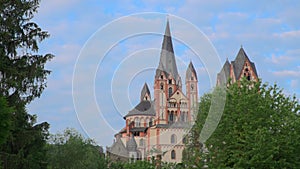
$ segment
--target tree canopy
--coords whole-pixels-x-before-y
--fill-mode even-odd
[[[46,86],[46,79],[51,71],[45,69],[45,65],[54,55],[48,54],[43,55],[38,53],[39,47],[39,43],[49,36],[47,32],[42,30],[37,23],[31,21],[39,6],[40,0],[0,0],[0,88],[0,94],[7,102],[7,106],[13,108],[12,112],[6,108],[4,103],[4,107],[1,107],[1,116],[6,113],[5,118],[1,119],[6,127],[10,123],[10,128],[6,130],[6,134],[4,142],[0,147],[0,158],[4,168],[45,168],[45,146],[48,135],[49,124],[45,122],[36,125],[36,115],[27,114],[26,107],[32,100],[41,95]]]
[[[184,160],[188,166],[201,168],[206,165],[210,168],[298,168],[300,165],[300,134],[300,105],[295,97],[287,97],[277,85],[270,86],[259,82],[252,82],[245,79],[228,87],[226,97],[225,108],[221,120],[216,129],[209,139],[204,143],[200,142],[199,134],[202,128],[209,111],[210,105],[212,101],[212,94],[206,94],[201,99],[198,116],[194,127],[191,132],[190,141],[185,151],[186,156]]]
[[[47,161],[49,169],[70,169],[74,168],[75,169],[79,168],[100,169],[106,169],[106,161],[104,157],[103,151],[101,147],[95,145],[94,141],[90,139],[86,139],[74,129],[67,129],[62,133],[58,133],[54,135],[51,135],[48,141],[49,143],[47,146]]]

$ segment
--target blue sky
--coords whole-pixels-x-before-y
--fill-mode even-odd
[[[45,66],[52,71],[48,79],[48,86],[41,97],[32,102],[28,107],[29,112],[38,115],[39,122],[46,121],[50,123],[52,134],[63,130],[67,127],[74,127],[82,133],[95,139],[97,143],[106,146],[112,144],[113,134],[122,128],[124,124],[122,116],[138,102],[140,90],[146,81],[152,91],[154,69],[159,60],[159,48],[161,47],[162,37],[158,35],[148,34],[127,38],[117,43],[107,54],[101,63],[97,63],[97,69],[94,75],[86,74],[82,75],[80,85],[85,85],[85,80],[90,77],[94,79],[94,97],[102,113],[90,111],[87,104],[86,114],[79,114],[75,111],[72,92],[72,81],[74,68],[77,59],[85,44],[104,27],[118,18],[142,12],[156,12],[173,15],[183,18],[195,26],[205,34],[211,42],[219,56],[222,65],[226,59],[233,60],[242,44],[251,61],[255,62],[259,76],[263,81],[271,84],[276,83],[282,88],[287,95],[296,94],[300,98],[300,12],[300,1],[237,1],[233,0],[223,1],[203,1],[199,0],[175,1],[147,0],[136,1],[126,0],[122,1],[70,0],[53,0],[49,1],[43,0],[38,13],[34,19],[43,29],[49,31],[51,37],[40,44],[40,53],[52,53],[57,56]],[[198,73],[200,95],[210,90],[212,85],[202,60],[198,60],[194,53],[178,40],[174,40],[175,53],[180,74],[184,79],[184,72],[189,60],[193,61]],[[164,34],[165,18],[160,17],[141,20],[135,22],[153,26],[159,32]],[[179,37],[186,32],[175,24],[170,16],[171,32]],[[133,28],[120,25],[115,31],[125,31]],[[84,121],[80,119],[81,115],[88,117],[89,125],[85,127]],[[127,96],[126,101],[121,102],[118,96]],[[109,36],[103,36],[103,40],[109,41]],[[127,74],[132,80],[125,79]],[[143,55],[144,59],[140,59],[139,55]],[[141,66],[136,67],[129,63]],[[82,103],[87,99],[83,98]],[[147,69],[142,69],[143,65]],[[101,49],[100,44],[97,48]]]

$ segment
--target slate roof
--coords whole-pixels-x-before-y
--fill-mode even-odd
[[[134,109],[130,110],[128,114],[124,116],[124,119],[129,116],[138,115],[151,116],[155,116],[155,108],[154,101],[142,100]]]
[[[231,62],[232,66],[233,64],[233,69],[235,76],[236,80],[237,79],[239,78],[243,68],[245,61],[247,60],[251,63],[251,67],[252,67],[255,74],[257,77],[257,73],[256,68],[254,63],[250,61],[250,60],[242,47],[241,47],[234,61]]]
[[[137,149],[137,144],[134,138],[133,134],[132,134],[130,139],[129,140],[126,145],[127,150],[130,152],[135,152]]]
[[[167,124],[157,124],[156,127],[159,128],[188,128],[192,126],[192,125],[187,122],[173,122],[175,123]]]
[[[220,82],[220,84],[226,84],[228,80],[230,77],[230,64],[228,60],[227,59],[223,66],[220,72],[217,76]]]
[[[156,72],[156,77],[159,77],[162,70],[167,76],[172,75],[177,81],[179,78],[179,76],[175,59],[175,57],[172,42],[171,34],[170,31],[169,20],[167,20],[167,22],[164,37],[162,45],[162,48],[160,56],[160,60],[159,65]]]
[[[125,157],[128,157],[128,152],[125,146],[122,141],[118,136],[116,139],[116,140],[111,147],[107,147],[107,151],[108,151],[113,154]]]
[[[147,129],[147,127],[133,127],[135,128],[130,128],[130,132],[145,132]]]
[[[145,95],[148,94],[150,97],[150,91],[148,87],[147,83],[145,83],[142,89],[140,99],[142,101]],[[150,98],[149,97],[149,99],[150,99]]]
[[[190,80],[193,72],[195,75],[196,80],[199,80],[197,78],[197,74],[193,65],[191,61],[188,66],[188,68],[186,72],[186,79],[189,79]]]

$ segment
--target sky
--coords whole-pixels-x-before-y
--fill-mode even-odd
[[[54,59],[47,63],[46,68],[52,71],[48,78],[48,84],[42,96],[28,105],[28,111],[32,114],[38,114],[38,122],[47,121],[51,125],[50,132],[54,133],[61,132],[68,127],[74,128],[87,137],[94,138],[98,145],[107,146],[112,144],[114,134],[126,125],[123,116],[138,103],[141,88],[146,81],[153,96],[153,85],[155,69],[158,65],[161,45],[167,17],[169,18],[177,64],[181,77],[184,81],[187,64],[192,60],[198,75],[199,96],[210,91],[215,83],[215,76],[226,59],[233,61],[242,45],[251,61],[255,63],[258,75],[264,83],[277,84],[287,96],[295,95],[300,99],[300,12],[300,2],[276,0],[272,1],[239,1],[235,0],[219,1],[189,0],[185,1],[173,0],[135,0],[112,1],[82,0],[53,0],[49,1],[43,0],[38,11],[33,20],[39,24],[42,29],[48,31],[51,36],[40,44],[39,52],[43,54],[50,53],[55,55]]]

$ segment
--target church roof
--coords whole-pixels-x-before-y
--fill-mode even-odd
[[[129,116],[137,115],[154,116],[155,116],[154,101],[142,100],[134,109],[130,110],[128,114],[124,116],[124,119]]]
[[[147,129],[147,127],[133,127],[135,128],[130,128],[130,132],[145,132]]]
[[[133,134],[132,134],[129,140],[126,145],[127,150],[130,152],[136,151],[137,149],[137,144],[134,138]]]
[[[230,64],[228,60],[227,59],[223,66],[220,72],[217,76],[218,76],[218,80],[219,79],[221,84],[226,84],[228,79],[229,79],[230,75]]]
[[[190,62],[188,68],[186,72],[186,79],[191,79],[192,73],[196,74],[195,75],[196,80],[199,80],[197,78],[197,74],[193,65],[192,62]]]
[[[166,72],[164,73],[168,76],[171,75],[175,78],[173,79],[179,79],[179,76],[176,63],[175,58],[172,41],[170,30],[169,21],[168,19],[167,22],[164,37],[162,45],[162,49],[161,51],[159,65],[156,72],[156,77],[160,76],[161,71]]]
[[[142,101],[145,95],[148,94],[150,97],[150,91],[148,87],[147,83],[145,83],[142,89],[140,99]]]
[[[235,75],[235,78],[238,79],[242,71],[245,61],[248,60],[250,62],[251,66],[252,67],[255,74],[257,77],[257,72],[255,66],[256,65],[252,62],[250,60],[242,47],[241,47],[234,61],[231,62],[233,66],[233,70]]]
[[[121,156],[126,157],[128,156],[128,152],[120,137],[117,137],[116,140],[111,147],[107,147],[107,151],[113,154]]]

